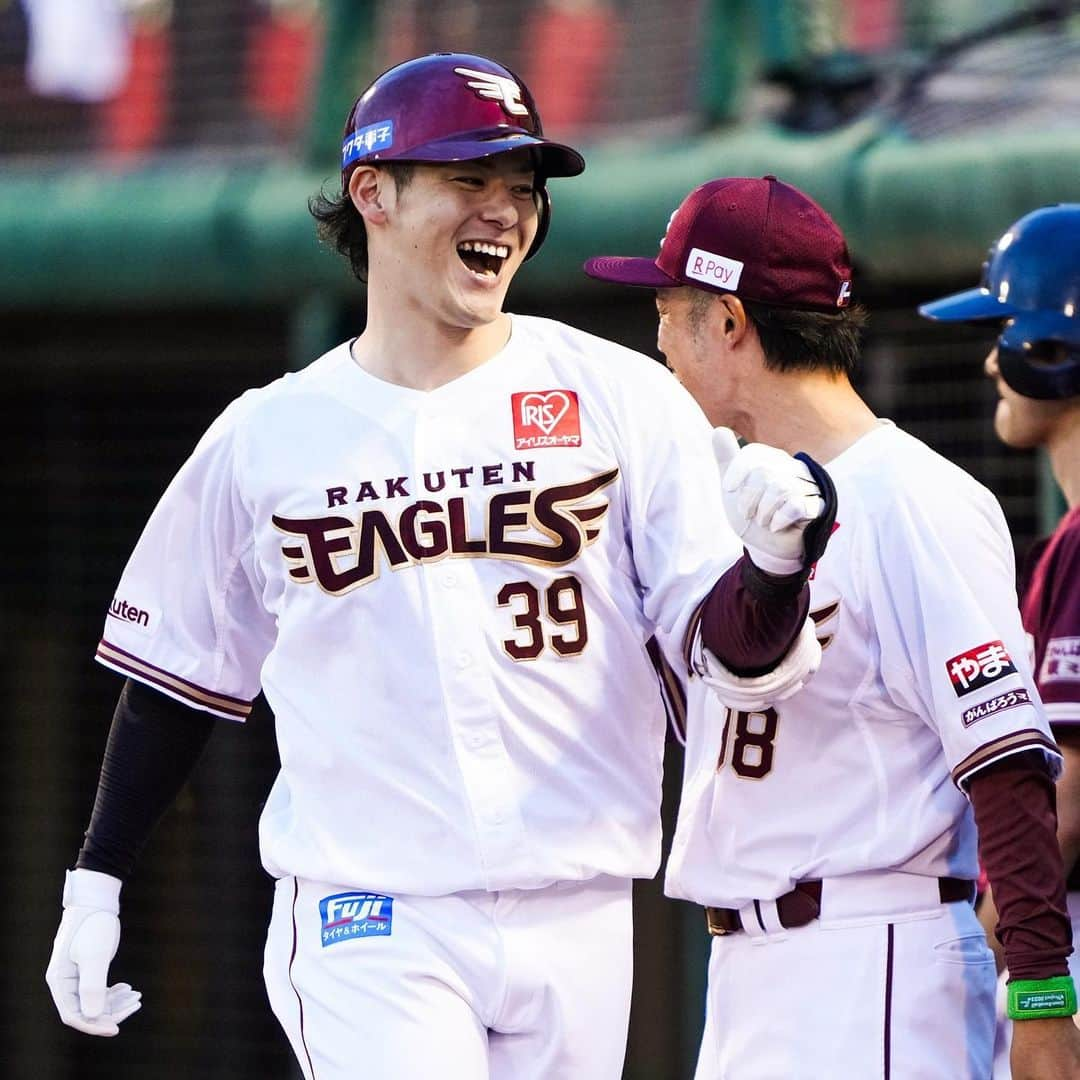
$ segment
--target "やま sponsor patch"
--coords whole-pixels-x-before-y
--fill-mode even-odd
[[[946,660],[946,669],[956,696],[962,697],[1009,675],[1015,674],[1016,670],[1006,649],[999,639],[984,644]]]

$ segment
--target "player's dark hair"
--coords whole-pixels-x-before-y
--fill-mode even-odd
[[[368,269],[367,227],[347,192],[328,194],[324,188],[308,199],[308,208],[316,223],[316,230],[320,240],[333,246],[337,252],[348,260],[352,273],[358,280],[366,282]],[[379,165],[393,180],[399,193],[407,187],[415,172],[415,164],[408,162],[387,162]]]
[[[764,355],[766,369],[777,371],[823,371],[851,376],[856,368],[860,353],[861,334],[868,320],[867,310],[860,305],[824,312],[782,308],[743,299],[742,304],[758,335]]]

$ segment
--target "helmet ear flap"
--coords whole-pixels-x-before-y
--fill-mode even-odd
[[[537,231],[531,246],[525,257],[525,261],[529,260],[538,252],[546,237],[550,223],[552,205],[550,196],[545,183],[541,183],[534,191],[534,199],[536,203],[538,215],[538,222]]]
[[[1028,398],[1044,401],[1060,400],[1080,396],[1080,347],[1066,341],[1044,338],[1040,333],[1027,333],[1024,317],[1009,321],[999,338],[997,345],[999,370],[1004,381],[1014,392]]]

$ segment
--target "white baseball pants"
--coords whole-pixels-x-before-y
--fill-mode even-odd
[[[540,890],[467,893],[435,898],[395,896],[391,905],[348,898],[368,896],[333,885],[288,877],[278,881],[265,953],[264,975],[271,1005],[286,1033],[307,1080],[575,1080],[620,1080],[625,1053],[632,975],[631,882],[612,878],[554,885]],[[358,913],[380,921],[367,923],[368,936],[351,936]]]
[[[695,1080],[835,1080],[838,1076],[860,1080],[989,1080],[993,1047],[995,964],[971,905],[965,902],[940,903],[936,879],[885,873],[826,880],[822,886],[821,917],[798,929],[786,930],[773,921],[774,932],[737,933],[712,939],[705,1027]]]

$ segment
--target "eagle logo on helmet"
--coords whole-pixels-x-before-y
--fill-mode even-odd
[[[455,73],[468,80],[467,84],[478,97],[498,101],[508,116],[530,116],[529,109],[523,102],[521,88],[513,79],[492,73],[457,66]]]

